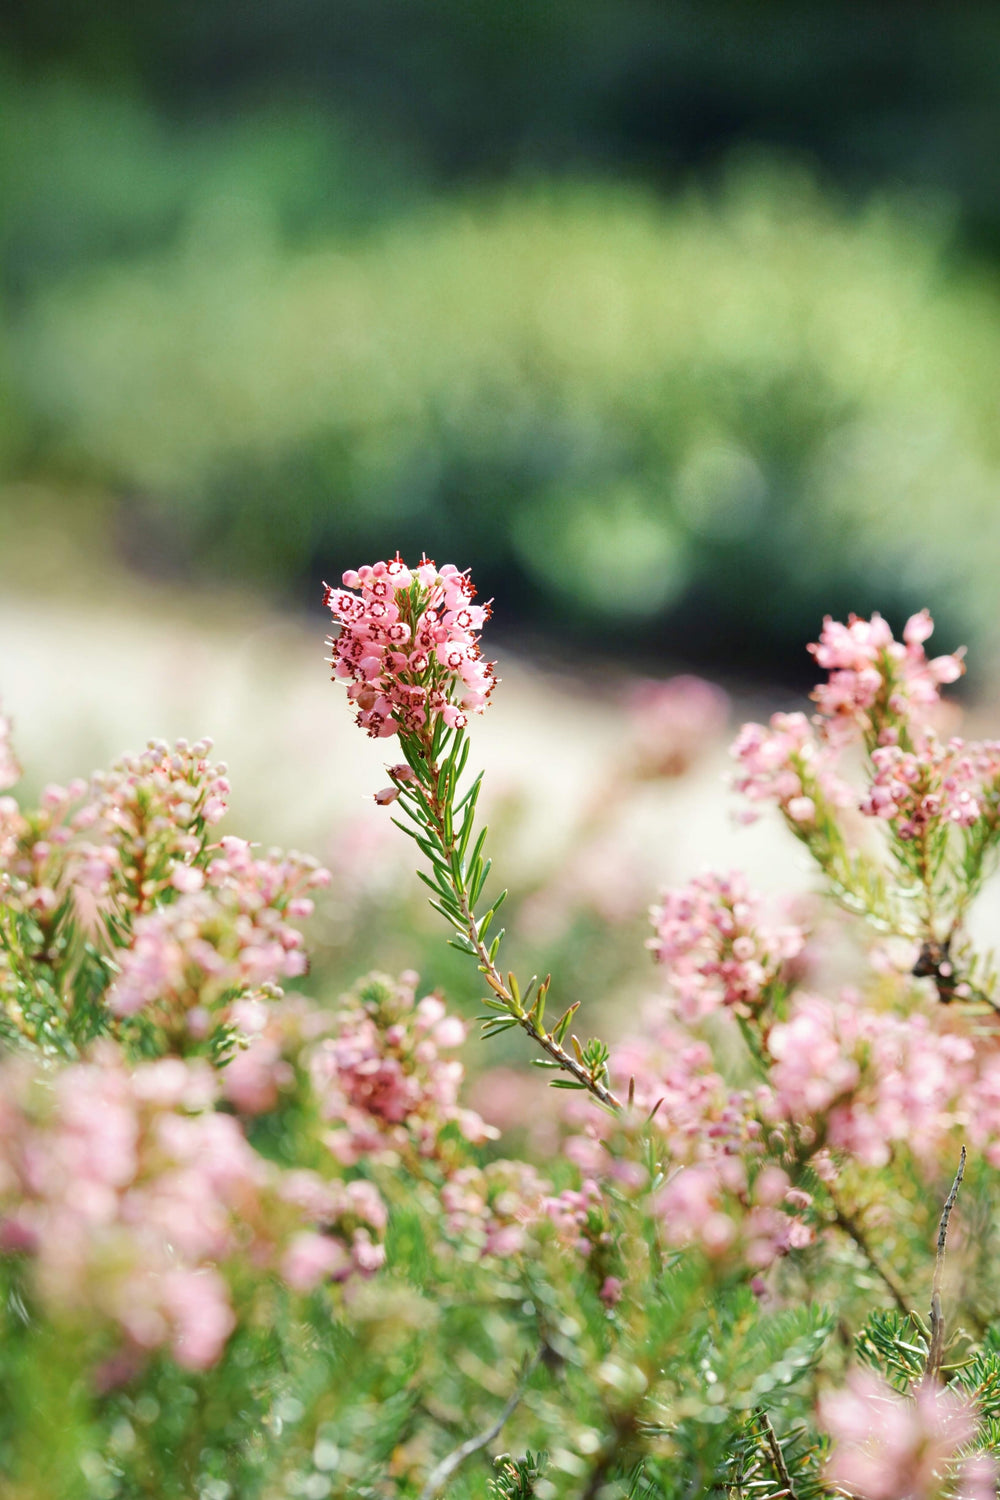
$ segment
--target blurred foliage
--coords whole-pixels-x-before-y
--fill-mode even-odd
[[[1000,124],[1000,14],[987,0],[919,6],[850,0],[835,6],[812,0],[749,6],[739,0],[522,0],[288,0],[280,6],[247,6],[236,0],[153,0],[144,6],[109,0],[96,11],[81,0],[7,0],[0,29],[6,48],[32,74],[72,71],[102,87],[142,89],[165,117],[197,123],[248,113],[266,101],[303,100],[319,115],[335,106],[350,119],[356,139],[404,147],[433,183],[502,178],[526,170],[624,170],[670,186],[680,172],[716,161],[745,141],[808,153],[839,182],[866,189],[890,180],[959,197],[968,229],[996,245],[1000,239],[1000,168],[994,146]]]
[[[991,396],[1000,374],[1000,303],[981,280],[948,271],[943,225],[876,203],[860,214],[837,210],[801,173],[756,162],[733,172],[716,195],[690,193],[666,207],[638,190],[570,187],[454,199],[356,234],[290,247],[274,199],[218,198],[190,212],[170,247],[53,281],[25,300],[13,333],[13,360],[37,458],[120,494],[119,534],[131,554],[162,569],[256,579],[293,596],[306,576],[400,546],[469,560],[512,615],[518,586],[547,625],[646,637],[654,621],[683,650],[693,620],[704,651],[780,652],[784,640],[810,634],[824,609],[903,609],[929,600],[957,628],[975,629],[991,611],[999,445]]]
[[[993,399],[1000,353],[1000,309],[985,259],[1000,241],[994,152],[1000,22],[983,4],[925,11],[917,28],[902,8],[738,5],[554,0],[539,8],[439,0],[296,3],[263,11],[229,4],[85,8],[48,0],[8,8],[3,37],[0,280],[7,330],[0,344],[0,467],[37,487],[0,490],[0,526],[23,533],[25,504],[74,533],[84,512],[104,548],[152,573],[245,580],[286,601],[304,599],[322,574],[400,545],[469,563],[512,620],[601,649],[611,628],[617,644],[693,662],[794,671],[822,613],[881,608],[894,617],[929,601],[948,632],[972,634],[991,624],[998,450]],[[36,547],[9,542],[8,578],[38,575]]]

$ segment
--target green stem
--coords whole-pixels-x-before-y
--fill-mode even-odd
[[[470,904],[467,887],[468,869],[458,850],[458,839],[451,814],[451,803],[455,791],[452,775],[442,776],[442,768],[433,757],[433,739],[429,734],[419,746],[425,774],[417,777],[416,786],[427,825],[438,845],[448,873],[448,883],[462,923],[461,931],[468,942],[488,985],[510,1016],[559,1068],[567,1073],[603,1105],[617,1113],[623,1109],[622,1103],[604,1081],[601,1074],[588,1068],[584,1062],[565,1050],[554,1033],[538,1023],[532,1011],[527,1011],[503,977],[480,934],[480,928]]]

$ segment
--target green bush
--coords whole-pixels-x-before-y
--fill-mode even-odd
[[[49,462],[117,489],[139,535],[157,536],[176,562],[205,571],[255,575],[279,590],[322,557],[446,536],[455,554],[480,560],[490,586],[507,570],[555,595],[554,609],[599,630],[609,623],[635,630],[684,608],[756,644],[780,642],[829,607],[906,606],[918,594],[967,631],[991,618],[999,445],[992,406],[1000,369],[1000,306],[984,279],[950,268],[942,223],[874,201],[863,213],[843,213],[801,175],[755,162],[734,173],[717,197],[690,194],[664,206],[642,191],[595,186],[524,190],[450,200],[359,234],[291,248],[266,200],[220,199],[188,217],[170,248],[63,279],[33,297],[18,327],[16,369]]]

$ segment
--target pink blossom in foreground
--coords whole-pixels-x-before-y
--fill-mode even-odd
[[[903,1397],[870,1371],[854,1370],[843,1390],[825,1394],[820,1401],[819,1424],[831,1435],[833,1445],[826,1472],[829,1480],[860,1500],[935,1500],[947,1493],[970,1500],[995,1494],[997,1468],[994,1460],[981,1454],[956,1462],[957,1451],[975,1437],[977,1425],[974,1407],[961,1393],[932,1384],[921,1384],[910,1398]]]
[[[236,1321],[224,1269],[232,1262],[279,1269],[296,1289],[305,1290],[322,1278],[372,1274],[381,1262],[385,1208],[371,1184],[328,1183],[309,1171],[284,1173],[253,1151],[234,1117],[213,1110],[218,1091],[217,1073],[206,1063],[165,1058],[128,1069],[117,1049],[105,1042],[89,1060],[53,1069],[34,1067],[24,1057],[0,1063],[0,1251],[24,1255],[31,1292],[60,1317],[114,1325],[137,1353],[167,1346],[180,1365],[202,1369],[216,1362]]]
[[[449,563],[439,569],[425,558],[412,570],[397,557],[343,573],[343,588],[326,587],[324,599],[341,628],[331,643],[334,679],[348,682],[348,696],[358,707],[357,721],[372,737],[386,737],[401,731],[419,735],[439,716],[448,726],[464,726],[469,713],[483,713],[496,682],[492,664],[483,659],[477,636],[489,615],[489,605],[474,605],[475,590],[468,576]]]
[[[897,716],[923,717],[939,702],[941,686],[954,682],[964,673],[963,651],[928,659],[923,644],[933,631],[933,622],[927,609],[907,620],[902,642],[895,641],[888,625],[877,612],[867,621],[851,614],[846,625],[826,617],[819,642],[808,647],[819,665],[830,673],[828,682],[817,687],[813,695],[821,714],[827,721],[869,729],[875,705]]]
[[[680,1016],[689,1023],[722,1006],[748,1011],[762,1002],[766,988],[780,977],[784,964],[800,952],[806,939],[798,927],[768,925],[761,917],[762,902],[750,892],[745,878],[736,871],[727,876],[708,874],[694,878],[686,887],[664,893],[661,903],[651,913],[657,936],[647,942],[658,962],[666,967]]]

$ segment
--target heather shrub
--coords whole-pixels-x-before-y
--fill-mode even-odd
[[[22,803],[10,725],[0,720],[0,1391],[0,1471],[15,1496],[495,1496],[970,1497],[996,1493],[1000,1426],[994,1174],[1000,1162],[1000,1073],[995,972],[969,936],[969,916],[1000,845],[1000,744],[963,739],[943,691],[964,671],[961,651],[929,657],[930,615],[911,616],[897,641],[884,619],[826,621],[812,652],[823,675],[813,709],[743,726],[734,743],[734,788],[749,819],[770,809],[802,844],[818,875],[812,903],[764,899],[739,871],[707,872],[659,895],[650,912],[647,999],[622,1015],[612,1041],[595,1036],[565,978],[506,968],[501,911],[539,919],[610,894],[557,879],[510,902],[494,880],[470,738],[499,681],[480,644],[490,613],[465,572],[396,558],[346,572],[325,594],[335,622],[330,661],[359,725],[389,756],[369,813],[411,840],[421,882],[481,997],[479,1047],[467,1016],[412,972],[370,974],[338,997],[309,968],[309,923],[331,877],[308,855],[261,850],[223,827],[230,783],[209,742],[151,745],[105,772]],[[630,745],[607,797],[580,817],[579,839],[600,849],[616,795],[651,778],[681,774],[720,727],[726,703],[708,684],[682,678],[635,691]],[[471,1095],[464,1063],[486,1059]]]

